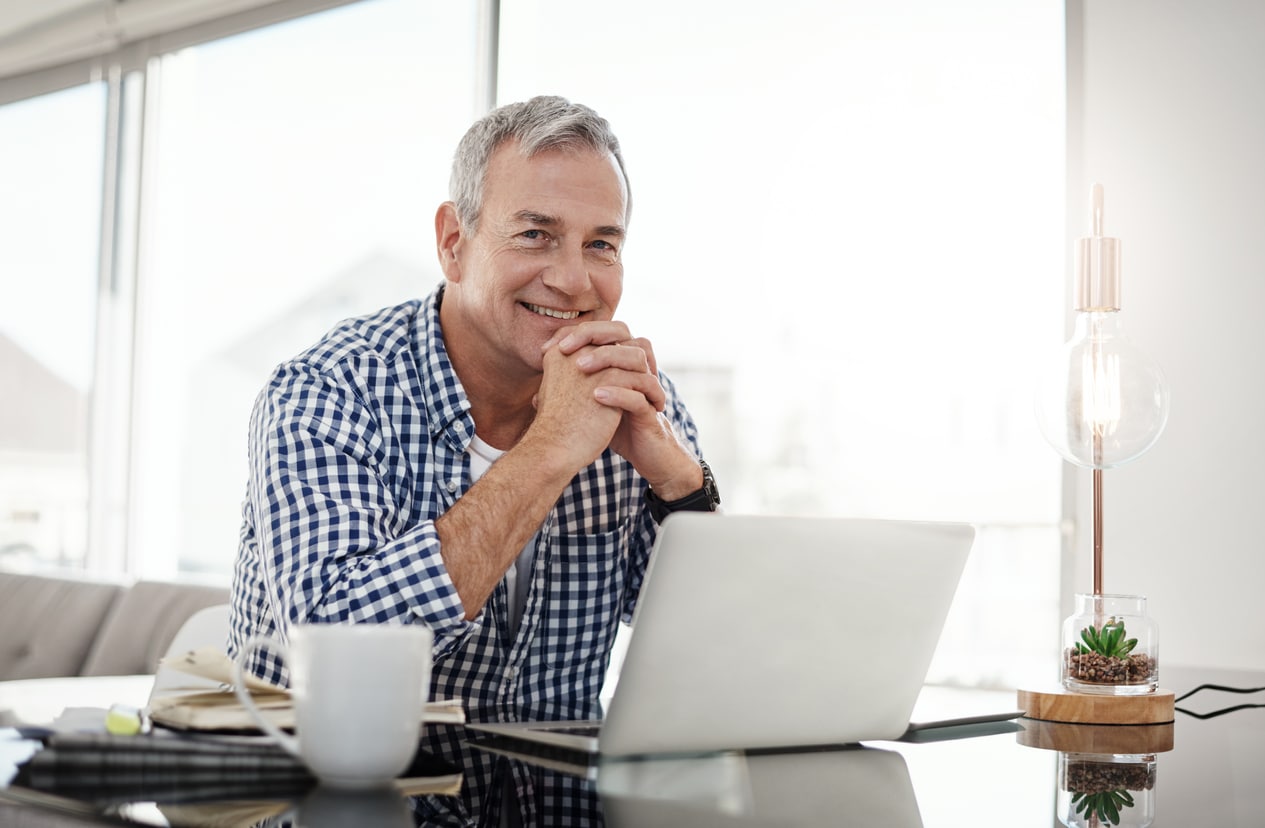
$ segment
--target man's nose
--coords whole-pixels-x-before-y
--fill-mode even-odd
[[[546,285],[568,295],[579,295],[589,288],[591,281],[588,262],[581,248],[567,245],[560,245],[555,249],[551,264],[546,267],[543,278]]]

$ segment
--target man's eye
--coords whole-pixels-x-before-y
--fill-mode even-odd
[[[519,237],[526,242],[534,246],[541,246],[551,241],[549,234],[545,231],[540,229],[529,229],[520,233]]]
[[[593,241],[589,245],[590,255],[607,264],[613,264],[619,260],[619,250],[617,246],[605,240],[598,239]]]

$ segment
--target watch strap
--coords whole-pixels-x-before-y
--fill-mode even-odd
[[[720,502],[720,497],[710,468],[705,461],[700,461],[704,479],[703,487],[681,498],[666,502],[650,488],[646,489],[645,496],[648,507],[656,523],[660,523],[668,514],[678,511],[694,511],[711,512],[715,511]]]

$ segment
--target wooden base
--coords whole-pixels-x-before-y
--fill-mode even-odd
[[[1071,753],[1111,755],[1143,755],[1171,751],[1174,743],[1174,724],[1114,725],[1077,724],[1024,719],[1021,730],[1016,737],[1019,743],[1029,747]]]
[[[1055,722],[1110,725],[1150,725],[1172,723],[1175,717],[1175,693],[1161,689],[1153,693],[1138,695],[1098,695],[1073,692],[1062,687],[1046,690],[1018,690],[1017,707],[1026,711],[1026,718]]]

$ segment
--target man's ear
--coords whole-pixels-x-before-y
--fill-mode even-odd
[[[454,203],[449,201],[440,205],[435,216],[435,229],[438,259],[446,279],[453,282],[460,282],[462,272],[458,257],[464,247],[465,235]]]

